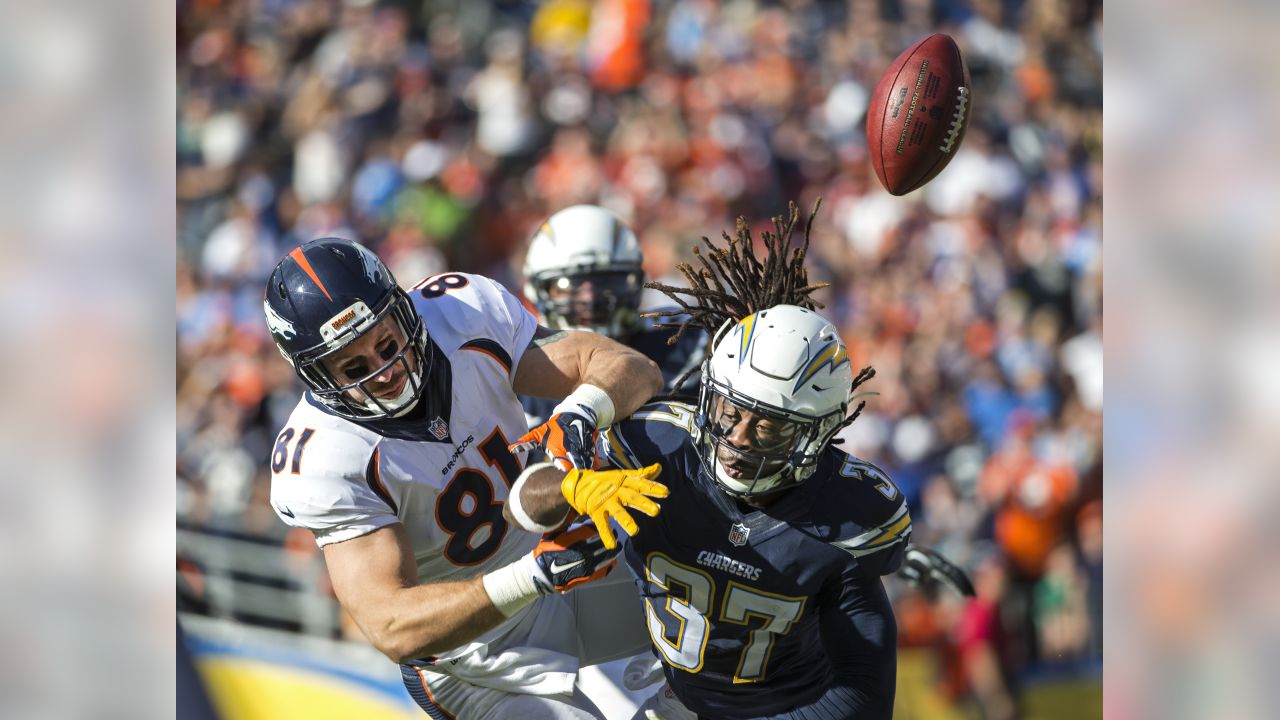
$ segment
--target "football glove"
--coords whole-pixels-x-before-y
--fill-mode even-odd
[[[562,470],[568,471],[575,468],[590,469],[595,465],[595,443],[598,435],[594,413],[589,408],[577,406],[581,412],[563,411],[552,415],[546,422],[530,431],[508,447],[513,452],[539,449],[546,455],[548,460]]]
[[[964,571],[941,555],[931,550],[908,544],[903,565],[897,573],[913,586],[930,588],[940,584],[948,587],[965,597],[975,597],[975,591],[970,579]]]
[[[659,513],[659,505],[649,498],[665,498],[669,493],[667,486],[654,481],[662,469],[659,463],[637,470],[618,469],[597,471],[574,469],[567,473],[561,483],[562,494],[574,511],[591,518],[599,532],[605,547],[611,550],[618,546],[608,520],[614,519],[628,535],[633,535],[639,530],[627,508],[633,508],[653,518]]]
[[[606,549],[597,530],[587,523],[564,532],[547,534],[531,553],[537,569],[533,579],[541,595],[556,592],[564,593],[579,585],[603,578],[614,568],[619,549]]]

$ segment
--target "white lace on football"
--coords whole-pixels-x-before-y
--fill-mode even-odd
[[[960,133],[963,128],[966,114],[969,92],[968,88],[961,86],[958,90],[959,95],[955,112],[948,131],[943,143],[939,148],[941,152],[950,153],[959,137]]]

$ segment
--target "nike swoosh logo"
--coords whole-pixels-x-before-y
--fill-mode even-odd
[[[561,565],[554,561],[550,564],[549,570],[553,574],[557,574],[566,570],[568,570],[583,564],[585,561],[580,559],[571,563]]]
[[[296,518],[295,514],[286,507],[278,508],[281,513],[287,516],[292,518]]]

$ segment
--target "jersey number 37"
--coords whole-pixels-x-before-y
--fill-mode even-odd
[[[652,552],[646,560],[646,574],[650,582],[666,588],[668,592],[665,603],[659,604],[649,597],[645,598],[648,626],[653,643],[670,665],[694,673],[703,671],[707,643],[714,626],[712,619],[713,608],[720,608],[714,622],[749,627],[754,621],[763,623],[753,628],[733,670],[733,683],[758,682],[765,678],[768,660],[776,637],[787,632],[803,612],[806,598],[772,594],[732,581],[724,587],[721,601],[717,602],[716,581],[705,571],[677,562],[661,552]]]

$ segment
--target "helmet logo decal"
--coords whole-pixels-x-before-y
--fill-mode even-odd
[[[324,285],[321,281],[303,252],[301,247],[296,247],[289,253],[289,257],[293,259],[308,275],[322,291],[331,302],[332,298]]]
[[[291,338],[296,336],[296,330],[293,324],[288,320],[282,316],[272,307],[270,303],[264,300],[264,310],[266,321],[271,332],[276,335],[286,338]]]
[[[321,336],[326,343],[336,343],[343,337],[341,329],[352,324],[352,329],[358,332],[363,332],[371,326],[376,316],[372,311],[363,301],[358,300],[350,306],[340,311],[327,321],[319,328]]]
[[[331,321],[331,326],[333,330],[337,331],[356,317],[356,313],[355,309],[348,309],[347,311]]]
[[[733,524],[728,535],[728,539],[730,543],[736,546],[742,546],[746,544],[750,533],[750,528],[743,523],[739,522]]]
[[[377,283],[381,270],[380,266],[381,262],[372,251],[359,253],[366,277],[372,283]]]
[[[832,370],[849,361],[847,349],[837,340],[832,340],[814,357],[802,371],[792,391],[798,391],[804,383],[811,379],[824,367],[829,366]]]
[[[754,336],[755,325],[757,316],[753,313],[740,321],[739,326],[741,328],[738,361],[739,366],[741,366],[746,356]]]

